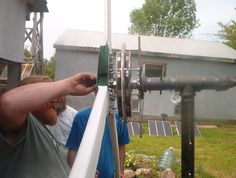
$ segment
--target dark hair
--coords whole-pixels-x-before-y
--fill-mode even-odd
[[[50,82],[54,81],[47,76],[45,75],[33,75],[28,77],[27,77],[21,80],[17,86],[21,86],[29,84],[44,82]]]

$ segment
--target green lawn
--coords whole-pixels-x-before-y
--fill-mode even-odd
[[[195,177],[204,178],[236,178],[236,125],[222,125],[217,128],[200,128],[201,136],[195,138]],[[175,153],[178,158],[181,159],[181,148],[180,137],[176,135],[169,137],[159,137],[149,136],[148,133],[147,124],[143,124],[143,138],[131,136],[131,143],[127,147],[127,151],[134,150],[138,154],[144,154],[149,156],[154,155],[158,158],[164,150],[171,146],[175,148]],[[174,169],[177,177],[180,177],[180,165],[177,165],[175,169]]]

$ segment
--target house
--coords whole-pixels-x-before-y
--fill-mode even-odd
[[[146,60],[157,61],[166,65],[167,68],[166,73],[166,77],[175,76],[236,76],[236,51],[222,43],[198,40],[147,36],[141,36],[141,56],[142,60]],[[54,45],[56,49],[56,79],[61,79],[82,71],[92,72],[96,73],[98,63],[99,47],[105,44],[105,35],[101,32],[95,32],[75,30],[67,30],[57,40]],[[206,90],[196,93],[195,102],[195,117],[201,119],[236,119],[236,88],[232,88],[226,91],[220,91]],[[152,91],[151,93],[147,92],[145,95],[144,104],[144,115],[159,116],[165,112],[168,116],[178,116],[178,111],[176,114],[176,105],[170,101],[171,91],[163,91],[161,96],[159,91]],[[131,64],[132,68],[138,68],[138,35],[122,34],[112,34],[112,47],[113,51],[121,50],[121,45],[125,42],[127,51],[131,51]],[[89,96],[87,97],[73,99],[69,98],[69,104],[78,109],[92,104],[93,97]]]
[[[28,19],[31,12],[48,12],[47,5],[47,0],[27,0],[23,1],[15,0],[11,0],[9,1],[0,1],[0,60],[0,68],[2,71],[4,67],[7,66],[8,72],[2,76],[4,78],[0,78],[0,89],[1,93],[7,90],[16,86],[20,79],[21,69],[21,63],[24,62],[23,54],[24,52],[25,25],[26,19]]]

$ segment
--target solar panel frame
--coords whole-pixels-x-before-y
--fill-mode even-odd
[[[166,136],[165,130],[164,126],[163,121],[155,121],[157,133],[157,136]]]
[[[169,121],[162,121],[148,120],[148,124],[149,134],[151,136],[172,136],[173,134],[170,123]]]
[[[134,135],[132,127],[132,123],[130,122],[127,123],[128,131],[129,135]]]
[[[152,136],[157,136],[157,130],[156,125],[154,120],[148,120],[148,125],[149,135]]]
[[[138,122],[132,122],[132,126],[134,135],[136,135],[140,136],[141,131],[140,128],[140,123]]]
[[[178,135],[181,135],[181,122],[179,121],[175,121],[176,129]]]
[[[195,125],[194,131],[195,129],[194,133],[195,131],[195,136],[201,136],[200,130],[196,123],[195,124]]]
[[[140,123],[138,122],[128,122],[127,127],[128,127],[128,131],[129,135],[138,136],[136,135],[140,136],[141,131],[140,127]]]
[[[166,136],[173,136],[173,134],[171,126],[169,121],[163,121],[163,123],[165,130]]]
[[[177,121],[175,123],[178,136],[179,135],[181,135],[181,121]],[[200,129],[198,127],[196,123],[194,125],[194,135],[197,136],[201,136]]]

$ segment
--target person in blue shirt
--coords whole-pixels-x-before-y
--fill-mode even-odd
[[[84,133],[86,128],[86,127],[92,108],[90,107],[84,109],[77,113],[73,122],[72,127],[66,146],[69,148],[67,156],[67,162],[71,168],[73,164]],[[106,120],[105,126],[104,133],[102,141],[100,153],[98,162],[97,167],[98,178],[114,178],[114,165],[111,139],[109,131],[108,123]],[[125,144],[127,144],[131,141],[129,139],[128,130],[126,124],[123,123],[122,118],[119,117],[117,113],[116,114],[116,121],[118,140],[119,147],[120,167],[120,173],[122,178],[124,174],[125,149]]]

